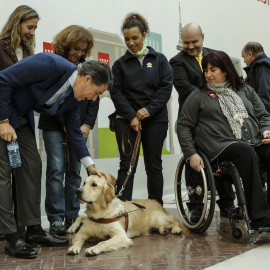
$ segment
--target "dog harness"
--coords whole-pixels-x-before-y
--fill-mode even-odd
[[[146,209],[145,206],[132,202],[134,203],[131,203],[135,205],[140,208],[138,209],[133,210],[123,213],[121,213],[117,216],[113,218],[105,218],[95,219],[91,217],[89,219],[97,223],[107,224],[112,223],[117,221],[124,216],[125,218],[125,230],[127,233],[129,222],[129,214],[127,213],[133,212],[139,210]]]

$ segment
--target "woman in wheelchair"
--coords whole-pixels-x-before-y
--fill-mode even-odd
[[[267,164],[268,175],[270,175],[270,116],[266,111],[264,106],[257,94],[251,87],[244,83],[238,75],[231,60],[226,53],[219,51],[214,51],[203,58],[202,62],[203,72],[203,82],[201,88],[193,91],[185,102],[181,113],[178,120],[177,132],[180,144],[186,161],[190,162],[190,166],[196,171],[200,171],[200,166],[204,169],[204,164],[202,158],[197,154],[195,146],[201,150],[212,161],[217,158],[221,162],[225,160],[230,161],[236,166],[242,179],[247,203],[247,211],[249,215],[251,228],[266,227],[270,227],[270,208],[264,196],[260,176],[260,166]]]

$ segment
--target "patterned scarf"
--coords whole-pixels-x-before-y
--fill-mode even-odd
[[[237,139],[241,139],[242,135],[241,128],[243,124],[244,120],[244,118],[248,118],[248,114],[246,109],[241,98],[231,89],[230,84],[227,80],[226,82],[221,83],[217,83],[213,85],[207,83],[207,87],[211,90],[218,96],[220,105],[223,113],[227,120],[232,130],[233,134]]]
[[[132,52],[129,48],[128,50],[130,53],[139,58],[141,58],[145,52],[146,50],[146,46],[144,43],[143,46],[141,50],[136,52],[137,53]]]

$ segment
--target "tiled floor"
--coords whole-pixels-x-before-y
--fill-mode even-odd
[[[129,248],[103,254],[93,257],[85,257],[84,252],[85,247],[93,245],[92,243],[86,243],[80,255],[72,256],[66,254],[67,247],[59,248],[40,248],[36,249],[38,253],[37,258],[29,260],[23,260],[15,259],[4,254],[3,249],[4,242],[0,242],[0,269],[3,270],[33,270],[37,269],[52,270],[56,269],[81,270],[103,270],[107,269],[112,270],[117,270],[121,269],[130,270],[166,270],[203,269],[233,257],[262,245],[270,242],[270,234],[265,233],[251,237],[248,243],[244,244],[238,244],[230,242],[230,229],[228,219],[219,217],[219,212],[216,212],[212,224],[205,234],[201,235],[193,234],[178,236],[170,234],[164,236],[156,233],[146,236],[142,236],[134,239],[134,246]],[[178,215],[176,209],[167,209],[176,215]],[[68,235],[70,242],[73,235]]]

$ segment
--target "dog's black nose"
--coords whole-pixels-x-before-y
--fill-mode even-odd
[[[81,188],[78,188],[76,191],[76,193],[78,196],[82,194],[83,192]]]

